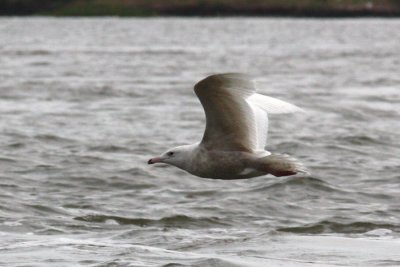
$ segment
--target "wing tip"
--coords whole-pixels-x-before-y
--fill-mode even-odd
[[[206,77],[205,79],[211,78],[226,79],[239,79],[254,80],[254,77],[246,73],[236,72],[227,72],[223,73],[218,73],[212,74]]]
[[[295,105],[276,98],[271,97],[256,93],[256,94],[252,95],[248,100],[249,102],[258,106],[262,109],[269,114],[286,114],[299,112],[300,113],[305,112],[303,109]]]
[[[226,73],[222,73],[212,74],[208,76],[196,83],[194,87],[195,89],[204,87],[205,86],[216,85],[220,85],[237,83],[238,81],[243,83],[244,82],[248,84],[251,83],[254,87],[254,78],[251,76],[247,74],[238,72],[230,72]]]

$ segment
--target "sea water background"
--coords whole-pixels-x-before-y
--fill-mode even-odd
[[[227,18],[221,19],[177,18],[124,19],[118,18],[0,18],[0,266],[354,266],[400,266],[400,19],[295,19]],[[291,154],[300,159],[311,170],[311,175],[285,178],[261,177],[248,180],[228,181],[201,179],[172,167],[147,165],[146,160],[172,146],[199,141],[204,127],[203,110],[192,89],[194,83],[209,74],[228,71],[247,72],[258,78],[260,92],[299,105],[308,112],[298,115],[271,116],[268,151]]]

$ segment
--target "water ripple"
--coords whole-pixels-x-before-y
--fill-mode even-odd
[[[212,225],[217,226],[226,226],[227,224],[222,220],[216,217],[204,218],[197,218],[184,215],[177,215],[166,217],[159,219],[132,218],[121,217],[117,216],[101,215],[88,215],[84,216],[80,216],[73,218],[76,220],[95,223],[105,223],[110,222],[110,220],[122,225],[134,225],[138,226],[143,227],[155,226],[163,228],[194,228],[203,227]]]
[[[389,229],[396,232],[400,232],[400,225],[384,223],[362,222],[343,223],[339,223],[335,221],[321,221],[319,222],[298,227],[293,227],[279,228],[278,231],[294,233],[301,234],[315,234],[338,233],[344,234],[361,233],[365,233],[373,230],[380,229]]]

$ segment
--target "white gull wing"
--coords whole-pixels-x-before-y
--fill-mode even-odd
[[[249,104],[253,111],[256,128],[256,140],[257,142],[255,150],[260,151],[258,152],[264,151],[266,144],[268,132],[268,114],[261,108],[251,103],[250,103],[247,98],[248,105]],[[267,156],[264,152],[262,156]]]
[[[302,109],[294,105],[275,98],[256,93],[252,95],[247,99],[250,103],[255,105],[259,107],[269,114],[283,114],[297,112],[304,112]]]
[[[283,101],[257,94],[254,81],[248,76],[244,74],[234,73],[214,75],[207,77],[196,84],[194,89],[204,108],[206,116],[206,129],[202,140],[202,144],[209,149],[234,151],[257,152],[263,151],[266,143],[268,127],[268,117],[267,112],[278,113],[286,113],[290,110],[300,109]]]
[[[267,144],[268,130],[268,114],[284,114],[296,112],[304,112],[302,109],[294,105],[275,98],[255,93],[246,99],[249,104],[253,109],[255,115],[257,131],[257,150],[263,150]]]

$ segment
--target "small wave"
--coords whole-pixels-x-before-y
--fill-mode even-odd
[[[99,145],[97,146],[92,146],[88,148],[89,150],[93,151],[97,151],[113,153],[126,153],[131,152],[130,149],[129,149],[125,147],[113,145]]]
[[[161,55],[165,54],[170,55],[180,55],[198,53],[204,51],[203,47],[172,46],[140,46],[134,47],[130,46],[124,47],[117,46],[105,47],[98,47],[94,46],[90,47],[82,47],[69,47],[61,48],[47,47],[43,47],[7,49],[1,49],[0,54],[4,54],[22,56],[31,56],[29,55],[38,56],[43,56],[48,55],[65,53],[70,54],[80,53],[87,54],[102,54],[100,55],[109,54],[149,54],[153,55],[157,54]]]
[[[305,187],[312,188],[317,190],[329,192],[336,191],[341,191],[328,183],[318,178],[310,176],[304,176],[300,177],[292,177],[285,179],[286,180],[276,182],[272,184],[266,185],[256,188],[251,189],[251,191],[255,191],[274,190],[285,187],[289,186],[300,187]]]
[[[393,232],[393,231],[388,229],[384,229],[378,228],[380,229],[374,229],[376,230],[369,231],[364,234],[367,236],[376,237],[387,236],[391,235]]]
[[[11,158],[5,157],[0,157],[0,162],[6,162],[10,163],[12,162],[16,162],[18,161]]]
[[[26,147],[26,144],[21,142],[13,142],[15,143],[8,144],[7,147],[13,149],[23,148]]]
[[[156,177],[149,172],[141,168],[137,167],[133,167],[133,168],[124,169],[118,172],[121,174],[127,174],[134,177]]]
[[[36,204],[25,204],[24,206],[32,210],[36,213],[41,214],[52,214],[67,215],[68,213],[63,209],[55,207],[51,207],[46,205]]]
[[[294,233],[311,234],[335,233],[350,234],[357,234],[369,232],[378,229],[387,229],[391,230],[395,232],[400,230],[400,225],[388,224],[377,223],[369,222],[358,222],[348,223],[348,224],[329,221],[321,221],[316,223],[298,227],[293,227],[281,228],[277,229],[278,231]]]
[[[299,148],[304,147],[304,144],[300,143],[302,142],[290,141],[284,141],[277,144],[276,143],[276,148],[273,149],[276,149],[278,151],[292,151]]]
[[[238,267],[243,266],[241,261],[241,264],[236,264],[229,260],[216,258],[206,258],[208,259],[204,259],[196,260],[191,262],[190,265],[186,265],[178,263],[169,263],[161,266],[164,267],[176,267],[195,266],[213,266],[218,267],[218,266],[222,267],[226,266],[233,267]]]
[[[159,219],[133,218],[129,218],[116,216],[100,215],[87,215],[83,216],[76,217],[73,219],[80,221],[96,223],[107,223],[112,220],[116,222],[121,225],[134,225],[142,227],[156,226],[161,227],[184,228],[203,227],[213,225],[228,225],[216,217],[208,217],[196,218],[184,215],[176,215]]]
[[[38,62],[33,62],[29,65],[34,66],[47,66],[51,64],[50,62],[44,61],[36,61]]]
[[[108,159],[104,157],[91,155],[84,155],[80,156],[75,156],[74,159],[77,163],[84,165],[88,165],[98,163],[104,162],[104,163],[112,161],[112,159]]]
[[[3,188],[17,188],[20,187],[14,184],[0,183],[0,187]],[[0,176],[0,179],[4,179],[4,178]]]
[[[25,49],[23,50],[2,50],[6,53],[13,54],[20,56],[35,55],[50,55],[52,52],[50,50],[44,49],[34,49],[28,50],[30,49]]]
[[[88,186],[100,187],[105,186],[107,185],[107,181],[99,177],[95,176],[84,176],[78,175],[76,176],[68,176],[63,178],[63,182],[67,184],[69,184],[69,186],[73,185],[78,186],[78,187],[83,185]],[[58,180],[58,185],[61,185],[60,180]]]
[[[371,261],[371,266],[400,266],[400,261],[398,260],[378,260],[374,261]]]
[[[72,142],[72,140],[67,138],[62,137],[57,135],[49,134],[38,134],[40,135],[35,135],[34,138],[41,141],[52,142]]]
[[[334,150],[342,150],[347,151],[358,154],[359,155],[369,155],[370,153],[364,149],[358,148],[352,145],[333,144],[332,144],[328,144],[324,146],[325,149]]]
[[[341,141],[346,142],[353,145],[361,145],[359,146],[365,145],[384,144],[380,139],[364,135],[353,135],[351,136],[346,136],[338,137],[337,139]]]

